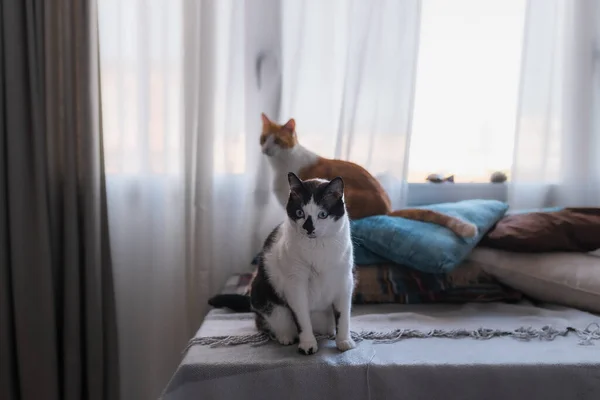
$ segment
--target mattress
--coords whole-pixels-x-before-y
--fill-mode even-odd
[[[380,305],[356,306],[353,311],[352,332],[387,332],[400,328],[404,330],[392,341],[361,340],[355,349],[343,353],[336,350],[334,341],[325,339],[319,341],[319,351],[315,355],[305,356],[298,353],[296,346],[282,346],[273,342],[258,346],[249,344],[232,345],[213,343],[208,339],[226,336],[239,337],[256,333],[252,314],[212,310],[185,351],[182,361],[163,393],[163,399],[345,399],[502,399],[600,399],[600,316],[569,308],[521,302],[517,304],[411,305]]]

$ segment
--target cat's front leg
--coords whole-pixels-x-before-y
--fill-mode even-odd
[[[296,327],[294,324],[290,309],[282,306],[274,306],[269,315],[264,317],[269,327],[269,331],[273,333],[278,342],[283,345],[289,345],[293,344],[297,336]]]
[[[290,285],[289,290],[286,290],[286,299],[291,310],[293,319],[296,324],[299,335],[299,342],[298,351],[307,355],[316,353],[318,350],[318,345],[314,335],[310,315],[308,300],[308,290],[307,285],[296,281],[294,285]]]
[[[349,287],[334,300],[333,310],[336,326],[336,347],[341,351],[349,350],[357,346],[351,337],[350,332],[351,300],[352,302],[352,284],[349,284]]]

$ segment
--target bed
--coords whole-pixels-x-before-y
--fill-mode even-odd
[[[318,353],[311,356],[300,356],[295,345],[284,347],[256,332],[252,314],[213,309],[183,353],[182,360],[163,393],[163,399],[286,399],[478,399],[494,400],[523,399],[600,399],[600,258],[587,252],[600,248],[600,209],[567,209],[520,213],[504,217],[508,205],[495,201],[474,200],[430,206],[435,209],[464,219],[478,226],[479,236],[470,239],[456,238],[441,227],[398,218],[378,216],[355,221],[353,228],[358,281],[355,291],[352,325],[353,336],[360,341],[356,349],[341,353],[335,347],[334,341],[322,337]],[[251,274],[232,277],[222,293],[247,294]],[[487,248],[475,247],[483,239]]]
[[[332,340],[319,340],[320,352],[311,356],[300,355],[295,346],[282,346],[273,342],[260,345],[245,344],[233,345],[222,338],[256,337],[252,314],[238,313],[217,309],[211,311],[184,353],[182,361],[162,394],[162,399],[345,399],[499,399],[600,399],[600,316],[570,308],[522,301],[516,304],[499,303],[473,304],[361,305],[353,309],[352,332],[387,332],[397,329],[395,339],[384,342],[368,339],[361,340],[356,349],[340,353]]]

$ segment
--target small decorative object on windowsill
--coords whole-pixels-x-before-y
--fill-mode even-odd
[[[454,175],[449,175],[451,176],[445,177],[440,174],[431,174],[427,176],[426,180],[432,183],[443,183],[447,182],[450,183],[454,183]]]
[[[490,177],[490,182],[493,183],[503,183],[507,181],[507,175],[504,173],[500,171],[495,171],[497,172],[492,173]]]

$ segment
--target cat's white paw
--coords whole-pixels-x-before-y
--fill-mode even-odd
[[[277,341],[281,344],[286,346],[289,345],[293,344],[295,341],[295,337],[292,335],[281,335],[276,337]]]
[[[298,351],[303,354],[308,355],[316,353],[318,350],[318,345],[316,340],[313,335],[313,337],[306,340],[301,339],[298,347]]]
[[[341,351],[346,351],[352,349],[356,347],[356,344],[353,339],[349,338],[345,340],[336,340],[336,344],[337,348]]]

